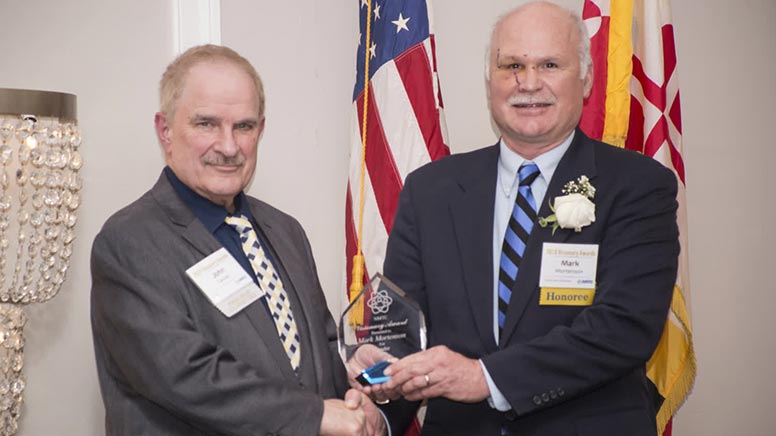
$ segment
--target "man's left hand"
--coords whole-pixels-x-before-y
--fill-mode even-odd
[[[391,364],[384,373],[392,378],[382,386],[387,391],[396,391],[409,400],[414,401],[437,397],[443,397],[456,401],[470,403],[478,402],[487,398],[490,394],[480,363],[474,359],[470,359],[443,346],[437,346],[427,350],[407,356]]]

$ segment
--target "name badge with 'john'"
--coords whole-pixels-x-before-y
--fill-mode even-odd
[[[227,317],[231,317],[256,300],[264,296],[264,292],[255,284],[253,280],[225,248],[221,248],[186,270],[187,276],[195,283],[211,302],[215,306]]]

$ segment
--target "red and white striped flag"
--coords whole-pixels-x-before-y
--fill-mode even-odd
[[[648,155],[674,171],[679,182],[678,203],[678,220],[681,249],[678,272],[671,307],[663,335],[654,354],[647,364],[647,374],[664,400],[657,414],[658,434],[671,436],[671,418],[687,397],[694,382],[696,370],[689,310],[689,286],[685,189],[685,178],[681,139],[680,99],[676,69],[676,55],[670,9],[670,0],[584,0],[583,16],[590,32],[595,81],[592,93],[586,104],[580,125],[589,136]]]
[[[431,0],[359,0],[360,38],[356,59],[357,73],[353,99],[351,150],[346,206],[346,231],[347,281],[350,299],[358,293],[371,275],[382,270],[388,235],[391,230],[401,188],[408,173],[424,164],[449,154],[445,139],[446,133],[441,95],[437,74],[432,17]],[[418,420],[406,434],[419,435]]]

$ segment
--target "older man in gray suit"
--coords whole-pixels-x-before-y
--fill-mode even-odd
[[[155,116],[155,128],[168,164],[151,190],[110,218],[94,241],[92,256],[92,326],[99,379],[106,412],[107,435],[348,435],[383,434],[385,426],[373,404],[356,390],[347,391],[345,371],[336,351],[335,326],[324,299],[308,240],[297,220],[243,193],[255,170],[258,141],[264,127],[264,94],[261,80],[249,62],[228,48],[210,45],[192,48],[171,63],[161,79],[161,110]]]

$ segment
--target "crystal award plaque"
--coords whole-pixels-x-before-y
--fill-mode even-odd
[[[426,329],[425,318],[419,305],[401,289],[385,277],[377,272],[342,314],[338,329],[338,341],[340,353],[343,361],[347,362],[361,345],[372,344],[398,358],[426,349]],[[366,380],[358,380],[363,384],[374,384],[387,380],[378,374],[371,381],[368,368],[364,375]],[[381,370],[387,366],[383,361],[374,366]]]

